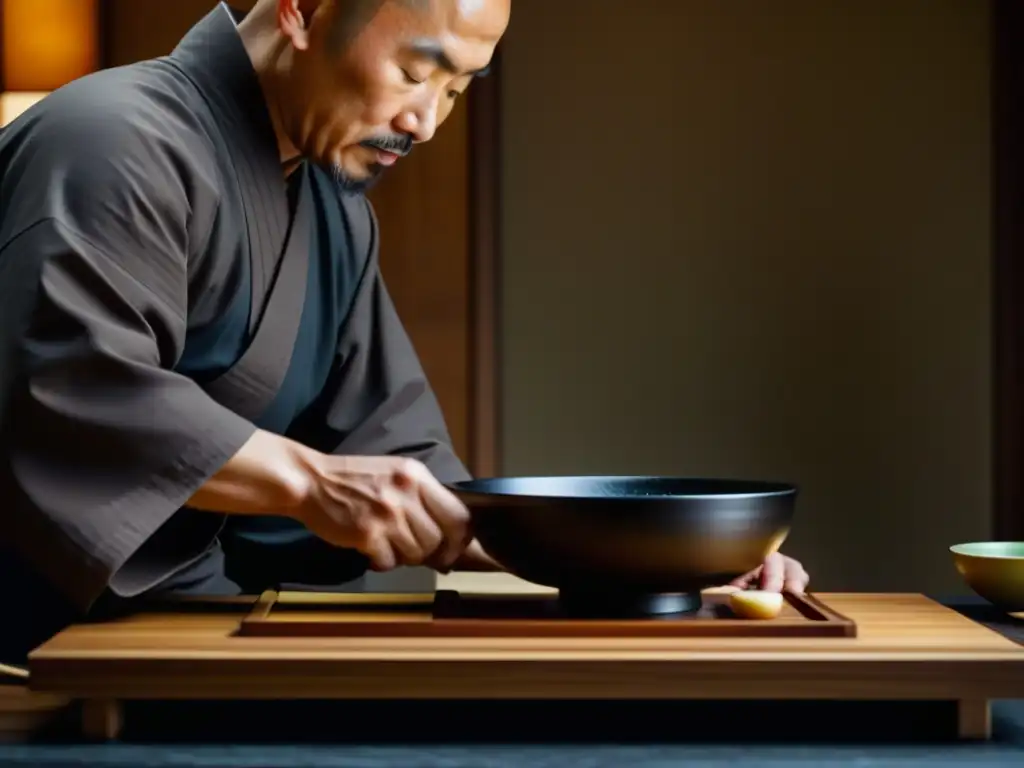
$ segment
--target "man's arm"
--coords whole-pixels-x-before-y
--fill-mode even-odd
[[[397,455],[413,457],[423,462],[436,478],[447,484],[469,479],[471,475],[454,451],[442,411],[386,287],[380,270],[378,226],[371,205],[363,198],[351,198],[344,201],[353,227],[364,227],[367,237],[355,239],[367,243],[368,252],[360,284],[338,344],[333,370],[318,408],[312,413],[312,423],[305,424],[303,441],[334,455]],[[460,570],[494,570],[499,568],[475,542],[454,567]]]
[[[159,576],[142,563],[126,568],[134,553],[166,527],[177,510],[254,435],[254,426],[208,398],[196,384],[171,370],[182,348],[185,333],[190,210],[195,203],[177,146],[157,116],[89,106],[81,89],[55,95],[29,122],[6,130],[0,142],[0,378],[3,506],[0,536],[80,607],[86,609],[108,584],[128,595]],[[219,515],[198,515],[169,534],[181,538],[180,556],[193,557],[207,545],[221,524]]]

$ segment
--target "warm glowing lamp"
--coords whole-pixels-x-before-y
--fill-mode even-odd
[[[0,0],[0,126],[5,125],[48,93],[77,78],[100,68],[99,0]]]

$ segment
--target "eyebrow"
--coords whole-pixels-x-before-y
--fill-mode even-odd
[[[486,76],[490,70],[490,66],[486,66],[480,69],[464,72],[455,64],[439,42],[431,40],[420,40],[414,42],[411,47],[412,52],[432,60],[441,68],[456,76],[467,75],[478,77]]]

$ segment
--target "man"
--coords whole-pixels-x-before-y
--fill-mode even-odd
[[[468,538],[468,511],[443,485],[469,476],[452,451],[443,418],[380,277],[376,221],[362,190],[416,145],[429,140],[475,76],[482,75],[509,21],[510,0],[261,0],[244,19],[220,4],[192,29],[170,56],[84,77],[48,97],[0,134],[0,408],[3,575],[21,585],[21,609],[6,614],[22,633],[8,644],[21,654],[76,617],[157,593],[249,593],[278,584],[330,589],[373,569],[425,564],[438,569],[499,567]],[[799,564],[774,556],[765,564],[765,580],[807,582]]]

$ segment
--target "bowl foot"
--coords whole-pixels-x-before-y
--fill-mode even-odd
[[[596,591],[592,592],[561,590],[558,599],[561,611],[568,616],[598,618],[616,618],[670,616],[695,613],[703,606],[701,592],[681,593],[632,593],[620,594]]]

